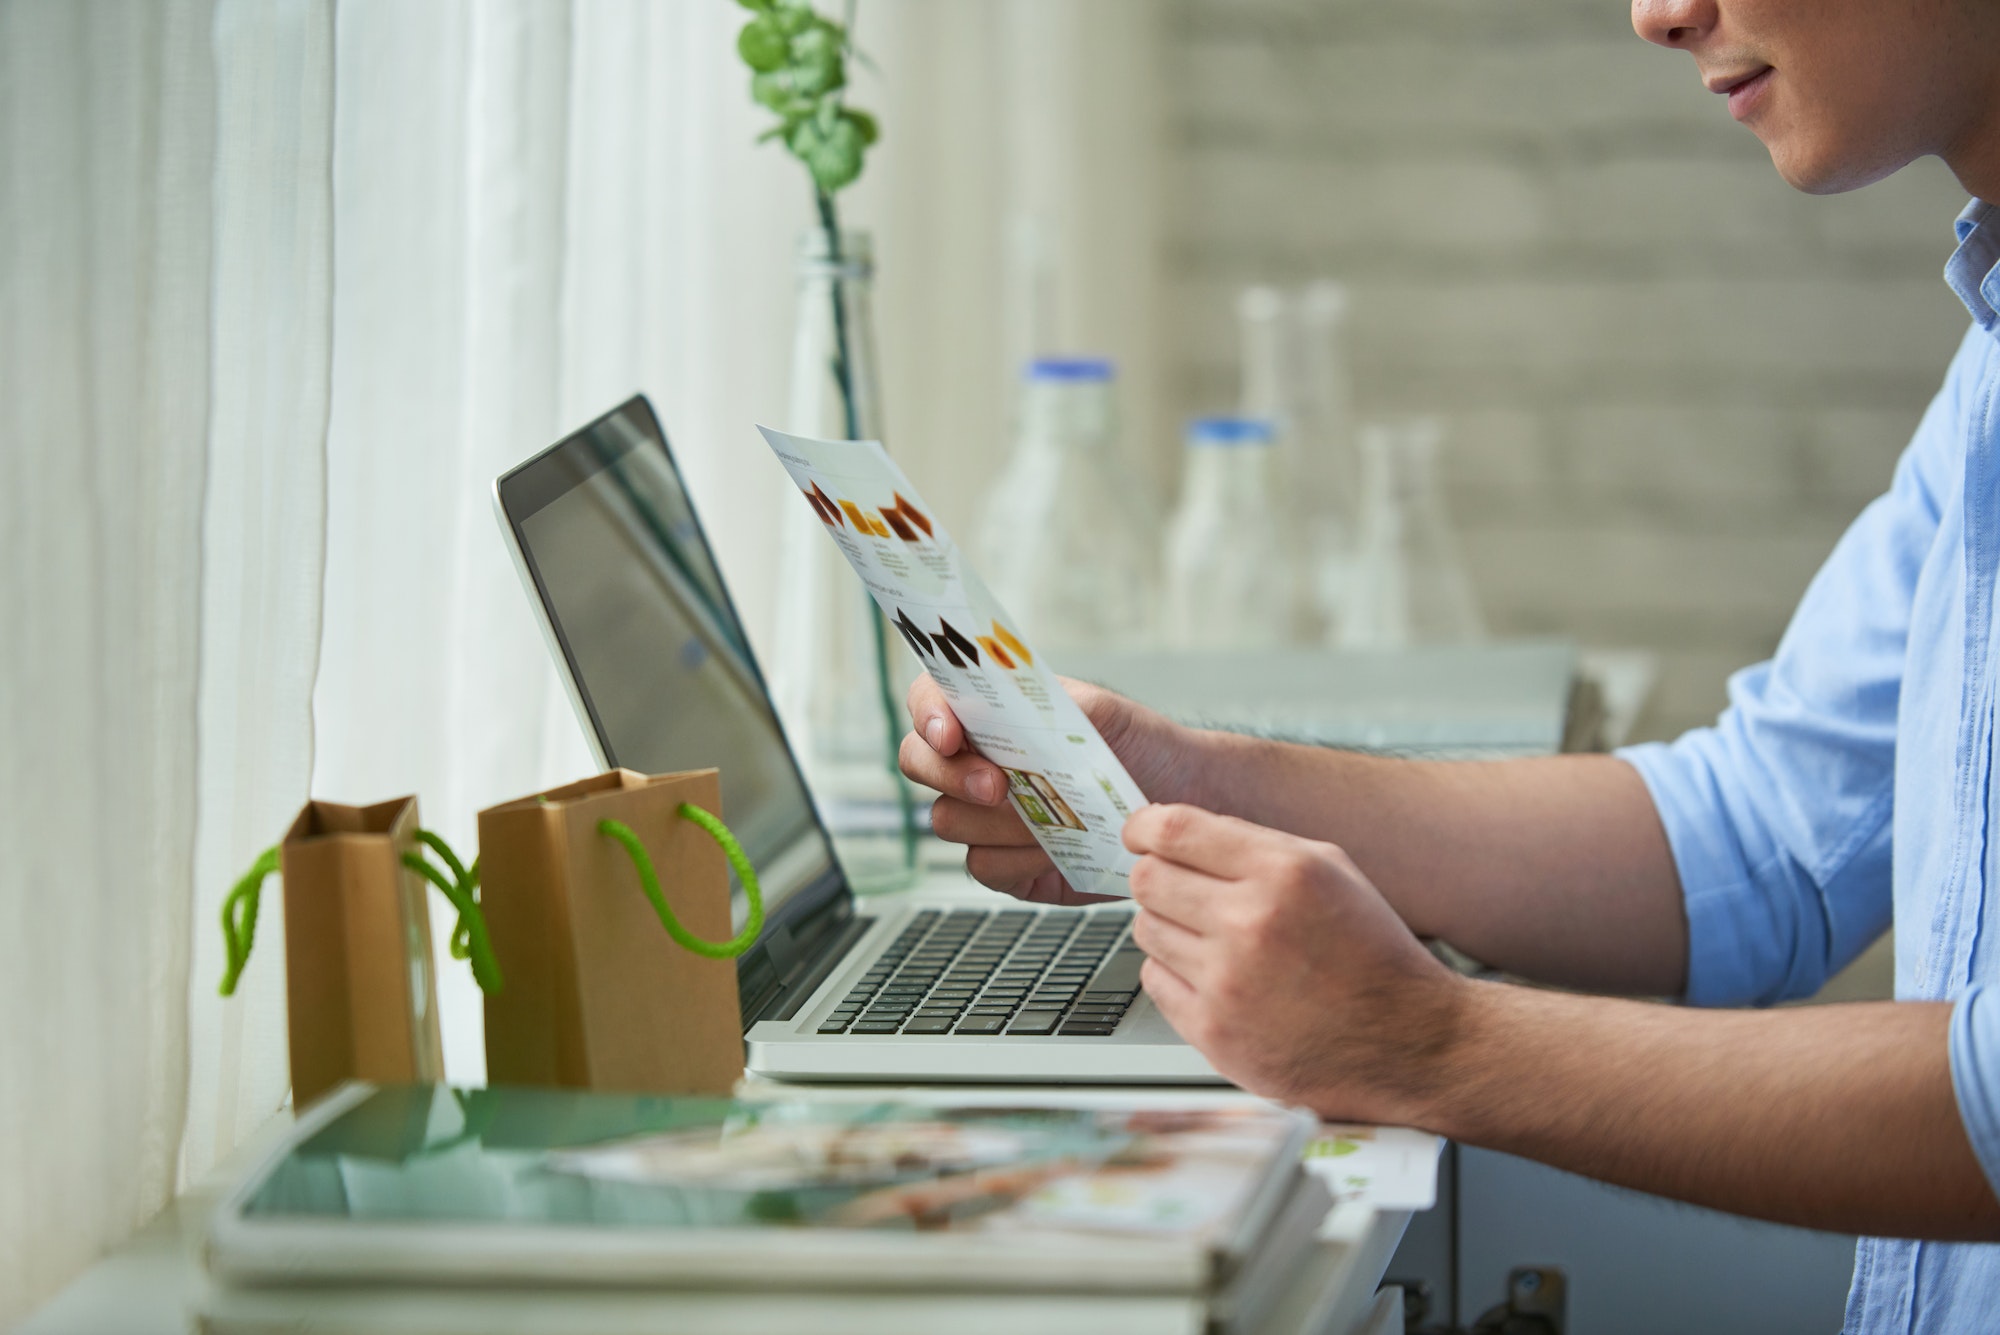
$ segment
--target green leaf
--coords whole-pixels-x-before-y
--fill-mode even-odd
[[[761,105],[783,116],[789,117],[810,107],[801,108],[798,96],[794,90],[789,69],[755,74],[751,82],[752,97]]]
[[[810,140],[807,151],[799,153],[819,189],[830,195],[850,184],[860,175],[866,146],[859,129],[849,120],[839,119],[831,132],[822,131],[814,121],[803,122],[801,129],[811,126],[810,136],[794,136]]]
[[[797,35],[817,23],[824,22],[805,0],[778,0],[770,12],[788,37]]]
[[[788,150],[803,161],[807,161],[812,153],[816,152],[824,142],[826,137],[816,118],[807,117],[789,123],[785,128],[785,140]]]
[[[739,5],[747,9],[758,12],[768,12],[773,6],[775,0],[738,0]]]
[[[822,20],[790,40],[790,57],[796,88],[806,96],[820,96],[845,85],[844,59],[839,39]]]
[[[844,107],[841,113],[844,118],[854,124],[861,135],[864,145],[871,146],[876,143],[880,136],[879,122],[872,114],[850,107]]]
[[[770,14],[765,14],[745,25],[739,34],[737,45],[739,55],[750,68],[759,72],[771,72],[782,68],[787,62],[789,54],[789,41]]]

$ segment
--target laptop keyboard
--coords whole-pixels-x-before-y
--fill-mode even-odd
[[[917,914],[818,1028],[820,1035],[1110,1036],[1138,993],[1143,954],[1130,940],[1131,911],[1037,913],[1028,911],[926,910]]]

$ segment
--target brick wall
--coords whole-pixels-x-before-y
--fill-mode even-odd
[[[1661,655],[1662,679],[1641,731],[1662,737],[1713,717],[1728,670],[1769,654],[1806,582],[1854,514],[1883,487],[1966,322],[1939,276],[1963,194],[1935,160],[1855,195],[1811,199],[1782,184],[1760,146],[1697,81],[1690,59],[1645,46],[1612,0],[1174,0],[1168,15],[1167,364],[1176,414],[1230,405],[1236,392],[1233,292],[1244,283],[1341,276],[1355,291],[1354,358],[1361,412],[1440,411],[1449,422],[1448,495],[1489,622],[1497,633],[1567,633],[1589,644],[1648,647]]]

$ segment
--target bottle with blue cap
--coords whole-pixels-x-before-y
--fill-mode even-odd
[[[1282,538],[1272,475],[1276,431],[1269,419],[1233,416],[1197,418],[1187,425],[1181,503],[1167,531],[1164,637],[1171,646],[1196,649],[1252,649],[1282,647],[1293,640],[1294,575]]]
[[[1157,613],[1156,521],[1143,480],[1122,461],[1117,448],[1113,363],[1097,357],[1042,357],[1024,366],[1014,454],[988,494],[977,539],[977,566],[998,600],[1014,614],[1034,643],[1049,648],[1134,648],[1151,642]]]

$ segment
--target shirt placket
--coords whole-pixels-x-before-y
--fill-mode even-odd
[[[1959,828],[1963,845],[1977,854],[1966,859],[1940,910],[1939,933],[1924,994],[1948,999],[1970,983],[1988,888],[1993,878],[1991,842],[1996,691],[1991,668],[1994,661],[1996,560],[2000,558],[2000,499],[1994,492],[2000,478],[1990,441],[2000,377],[1988,373],[1968,446],[1963,503],[1965,546],[1966,617],[1964,643],[1967,713],[1961,719],[1962,734],[1971,744],[1959,752],[1968,766],[1956,788],[1961,796]],[[1990,274],[1985,288],[1996,286]]]

